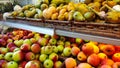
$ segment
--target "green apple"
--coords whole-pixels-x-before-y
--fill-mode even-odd
[[[63,41],[67,40],[66,39],[64,36],[60,36],[60,40]]]
[[[53,62],[51,59],[46,59],[43,64],[45,68],[53,68],[54,63]]]
[[[0,60],[4,59],[4,54],[0,54]]]
[[[43,62],[47,59],[48,55],[44,54],[42,54],[39,56],[39,60],[42,62]]]
[[[0,53],[2,54],[6,54],[9,50],[9,49],[4,47],[0,47]]]
[[[6,68],[18,68],[18,64],[14,61],[11,61],[7,63]]]
[[[68,41],[65,42],[65,47],[70,47],[71,45],[72,44]]]
[[[47,45],[48,41],[48,39],[44,38],[40,38],[38,41],[39,44],[43,46]]]
[[[67,57],[71,55],[71,48],[69,47],[65,47],[63,51],[64,56],[68,56]]]
[[[36,59],[35,58],[35,54],[32,52],[27,52],[25,55],[25,59],[29,61],[32,60]]]
[[[19,48],[15,48],[13,52],[19,51],[21,49]]]
[[[14,52],[12,58],[14,61],[18,62],[23,60],[24,56],[23,52],[19,50],[19,51]]]
[[[60,61],[56,61],[54,64],[54,68],[60,68],[62,64],[62,62]]]
[[[43,36],[47,39],[50,39],[50,35],[46,34]]]
[[[55,45],[57,42],[57,40],[53,38],[52,37],[49,41],[50,44]]]
[[[20,47],[23,43],[24,40],[22,39],[18,40],[15,40],[14,43],[16,46]]]
[[[80,38],[76,38],[76,42],[77,44],[81,44],[83,40]]]
[[[9,52],[5,54],[4,59],[8,61],[12,61],[13,59],[12,60],[13,52]]]
[[[56,46],[52,46],[53,50],[53,52],[58,53],[58,48]]]
[[[57,48],[59,52],[63,52],[64,46],[62,45],[58,45]]]
[[[35,38],[37,42],[41,37],[39,36],[41,35],[37,33],[33,35],[35,36],[32,38]]]
[[[25,39],[23,42],[23,44],[27,44],[32,45],[32,43],[30,39]]]
[[[45,46],[44,46],[42,47],[41,48],[41,52],[40,50],[41,54],[45,54]]]
[[[7,39],[7,43],[12,42],[13,42],[13,39],[9,39],[11,38]]]
[[[64,42],[60,40],[58,42],[57,40],[57,45],[64,45]]]
[[[58,60],[58,55],[56,53],[52,53],[49,55],[49,59],[53,60],[54,62]]]
[[[50,54],[54,51],[53,50],[52,46],[45,46],[45,54]]]

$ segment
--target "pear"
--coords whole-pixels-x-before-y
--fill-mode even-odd
[[[69,14],[70,13],[66,12],[64,13],[65,19],[66,20],[68,20]]]
[[[34,16],[35,19],[38,19],[39,17],[38,13],[37,15],[36,13]]]
[[[86,12],[84,15],[84,16],[87,21],[91,21],[91,20],[95,19],[95,14],[92,12]]]
[[[40,8],[42,9],[40,10],[43,10],[49,7],[48,6],[47,4],[41,4]]]
[[[75,13],[74,11],[73,17],[75,21],[85,21],[85,19],[82,14],[78,11],[76,11]]]
[[[64,21],[65,17],[64,14],[60,14],[58,17],[58,20]]]
[[[41,0],[41,3],[44,4],[49,4],[49,1],[47,0]]]
[[[24,17],[24,13],[22,12],[20,12],[18,16],[20,17]]]
[[[68,15],[68,19],[69,21],[73,20],[73,15],[75,11],[73,10],[71,10]]]
[[[43,17],[43,13],[40,9],[36,9],[37,13],[38,13],[38,17],[41,18]]]
[[[51,19],[54,20],[56,20],[58,16],[58,13],[57,12],[53,14],[52,15]]]

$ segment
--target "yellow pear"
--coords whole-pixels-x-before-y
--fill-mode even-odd
[[[67,12],[64,13],[65,19],[66,20],[68,20],[69,13]]]
[[[59,14],[58,19],[59,20],[64,21],[65,17],[64,14]]]
[[[53,14],[52,15],[51,19],[54,20],[56,20],[58,16],[58,13],[57,12]]]
[[[64,14],[67,10],[63,8],[63,10],[62,8],[59,12],[59,14]]]

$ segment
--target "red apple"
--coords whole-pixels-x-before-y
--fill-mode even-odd
[[[32,44],[31,49],[32,52],[35,53],[39,53],[40,51],[40,45],[35,43],[36,44]]]
[[[24,44],[22,45],[21,45],[20,49],[25,52],[28,52],[31,48],[29,44]]]
[[[10,48],[9,51],[12,52],[13,52],[15,48],[16,48],[18,47],[14,46]]]
[[[75,40],[75,38],[70,38],[68,39],[71,43],[75,43],[76,38]]]
[[[88,63],[94,66],[98,66],[100,62],[100,59],[97,54],[90,54],[92,55],[88,56],[87,61]]]
[[[34,60],[35,58],[35,54],[31,52],[29,52],[25,54],[25,59],[28,60]]]
[[[40,68],[40,64],[36,63],[38,62],[32,61],[31,61],[27,62],[27,64],[25,66],[25,68]]]
[[[112,60],[115,62],[120,62],[120,53],[115,53],[114,55],[113,53]]]
[[[12,42],[10,42],[7,44],[7,48],[10,49],[11,47],[15,47],[15,44]]]
[[[77,58],[79,61],[86,61],[87,57],[82,51],[78,53]]]
[[[74,47],[74,46],[78,47],[78,44],[74,43],[72,43],[71,46]]]
[[[113,46],[115,47],[115,53],[120,52],[120,46],[118,45]]]
[[[80,51],[80,48],[79,48],[75,46],[71,48],[73,49],[71,51],[73,56],[77,56]]]
[[[115,62],[112,66],[112,68],[119,68],[120,66],[120,62]]]
[[[103,65],[99,68],[113,68],[109,65]]]
[[[20,61],[19,68],[25,68],[25,66],[27,62],[28,61],[22,61],[21,63]]]
[[[31,38],[35,35],[33,33],[29,33],[28,36],[28,38]]]
[[[7,42],[8,41],[3,40],[5,39],[0,39],[0,46],[6,46]]]
[[[79,68],[93,68],[90,64],[86,63],[81,63],[76,67]]]
[[[105,65],[104,64],[112,66],[114,63],[114,61],[110,59],[105,59],[101,61],[101,65]]]
[[[0,68],[5,68],[7,63],[7,61],[5,60],[0,60]]]

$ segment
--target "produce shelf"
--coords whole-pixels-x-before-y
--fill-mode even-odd
[[[64,30],[57,29],[55,30],[56,34],[70,37],[77,38],[81,38],[85,40],[91,40],[103,43],[106,43],[116,45],[120,45],[120,39],[118,38],[104,37],[96,35],[93,35],[85,33],[75,32]],[[20,23],[8,21],[3,21],[5,22],[1,21],[0,23],[2,23],[3,24],[11,27],[23,29],[33,31],[45,34],[53,35],[54,33],[54,29],[53,28],[49,28],[40,26],[30,25],[32,24]]]

